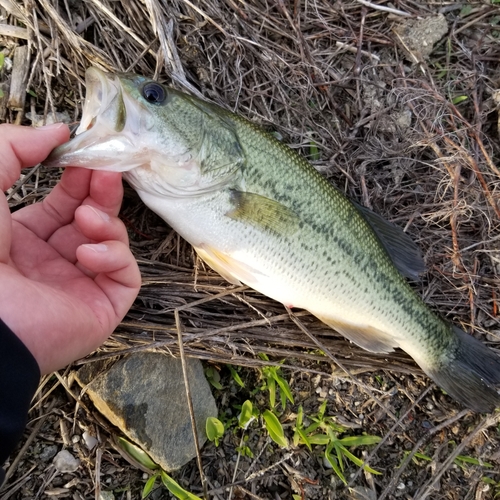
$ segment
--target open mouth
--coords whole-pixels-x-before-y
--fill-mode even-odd
[[[122,130],[125,124],[126,116],[126,111],[119,85],[114,78],[98,69],[94,67],[90,67],[86,72],[86,95],[83,107],[82,118],[79,126],[76,131],[76,135],[89,130],[97,123],[98,117],[102,117],[114,125],[114,129],[118,132]]]
[[[86,95],[83,107],[82,117],[73,139],[55,149],[43,163],[48,166],[80,166],[93,169],[104,169],[116,171],[125,171],[136,166],[130,164],[130,158],[136,149],[130,138],[130,133],[124,130],[126,123],[127,113],[120,81],[115,75],[106,73],[94,67],[90,67],[86,72]]]

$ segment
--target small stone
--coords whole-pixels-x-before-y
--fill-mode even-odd
[[[54,458],[53,463],[57,471],[61,473],[71,473],[76,471],[79,467],[80,461],[73,456],[68,450],[61,450]]]
[[[328,393],[327,392],[324,387],[317,387],[315,391],[321,398],[326,398]]]
[[[44,447],[40,454],[38,455],[38,459],[44,462],[49,460],[53,458],[56,455],[58,448],[56,445],[49,445],[45,447]]]
[[[112,491],[101,491],[99,495],[99,500],[113,500],[115,499],[114,495]]]
[[[398,490],[404,490],[406,487],[406,485],[402,482],[398,484],[397,487]]]
[[[80,480],[77,476],[70,481],[68,483],[64,484],[64,488],[67,489],[69,489],[73,487],[78,485],[80,482]]]
[[[98,444],[98,440],[96,438],[86,431],[82,434],[82,437],[85,443],[86,447],[90,450],[91,450]]]
[[[376,500],[377,496],[375,492],[372,490],[362,486],[356,486],[349,489],[349,500]]]

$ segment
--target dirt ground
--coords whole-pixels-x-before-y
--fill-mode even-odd
[[[413,1],[377,2],[364,1],[126,0],[25,0],[0,0],[0,121],[29,125],[57,119],[75,123],[80,119],[85,69],[92,64],[111,71],[130,71],[151,76],[215,102],[256,122],[307,157],[322,174],[349,196],[405,229],[422,249],[427,270],[414,286],[429,306],[500,353],[499,293],[500,275],[500,172],[499,168],[500,46],[500,5],[497,0],[478,2]],[[222,420],[233,424],[218,447],[209,442],[200,452],[209,499],[409,499],[486,500],[500,497],[500,413],[478,415],[464,409],[438,389],[402,351],[384,356],[363,352],[305,312],[292,319],[282,306],[249,289],[232,287],[196,259],[190,246],[141,203],[137,195],[127,187],[122,213],[143,277],[143,288],[131,311],[109,341],[97,352],[61,372],[44,378],[33,404],[25,438],[7,464],[9,481],[0,492],[0,500],[56,498],[88,499],[110,491],[116,499],[138,499],[149,475],[130,464],[119,452],[113,440],[116,433],[73,382],[72,372],[85,362],[120,355],[124,350],[153,348],[179,355],[173,310],[180,307],[185,355],[198,357],[220,374],[221,388],[214,390]],[[326,399],[326,414],[343,427],[338,436],[380,436],[380,444],[350,450],[381,474],[370,474],[347,460],[345,467],[346,486],[324,460],[324,446],[277,446],[256,420],[245,433],[253,456],[237,457],[242,433],[233,425],[241,404],[248,398],[262,411],[270,406],[261,376],[262,352],[274,363],[282,362],[281,375],[288,380],[295,400],[279,417],[290,440],[300,404],[309,423]],[[59,173],[39,167],[28,171],[8,195],[12,211],[41,200],[57,182]],[[201,474],[194,460],[172,475],[186,490],[203,497]],[[52,464],[53,456],[64,447],[81,462],[75,472],[57,473]],[[25,71],[21,92],[14,89],[12,63]],[[163,488],[157,487],[149,498],[174,498]],[[87,433],[99,439],[92,451],[85,444]],[[236,367],[245,387],[238,385],[228,366]],[[20,47],[24,50],[20,64],[15,57]]]

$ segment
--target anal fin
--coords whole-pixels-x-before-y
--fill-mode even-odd
[[[354,343],[368,351],[376,353],[388,353],[393,351],[395,347],[399,347],[397,340],[392,336],[387,333],[367,325],[352,324],[332,318],[327,317],[315,314],[316,317],[333,329],[337,331]]]

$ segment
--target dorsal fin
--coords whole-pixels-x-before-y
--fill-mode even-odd
[[[374,231],[387,252],[396,268],[406,277],[415,280],[419,280],[419,275],[425,271],[425,264],[420,249],[406,233],[400,228],[369,209],[358,204],[353,203]]]

